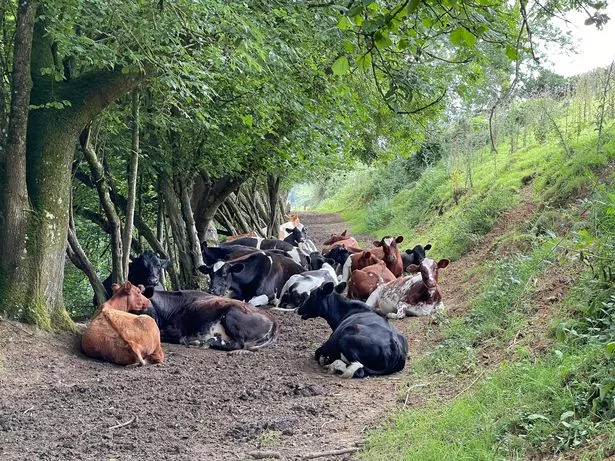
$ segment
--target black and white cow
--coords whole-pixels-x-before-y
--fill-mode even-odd
[[[271,252],[259,251],[251,254],[227,261],[219,261],[211,265],[203,265],[198,269],[211,277],[210,292],[215,295],[223,296],[229,292],[231,298],[247,301],[251,304],[256,306],[270,303],[278,298],[285,283],[292,275],[305,272],[305,268],[287,256]]]
[[[249,305],[245,302],[211,295],[202,291],[187,291],[157,292],[150,298],[151,306],[145,313],[153,317],[160,330],[161,340],[166,342],[209,347],[229,351],[241,350],[254,351],[273,343],[277,339],[279,332],[278,321],[267,312]]]
[[[296,274],[290,277],[283,287],[279,299],[279,306],[285,310],[293,310],[301,305],[309,296],[311,292],[325,283],[330,282],[338,284],[337,275],[334,269],[331,265],[332,260],[328,260],[323,262],[318,269]]]
[[[330,282],[314,290],[296,312],[304,319],[321,317],[325,319],[333,331],[328,340],[315,351],[315,358],[321,366],[327,366],[332,373],[339,372],[344,378],[385,375],[394,373],[404,369],[408,347],[405,337],[390,324],[385,317],[378,314],[363,302],[350,300],[341,295],[345,288],[345,282],[336,286]]]
[[[416,245],[414,248],[405,250],[401,255],[403,264],[404,271],[409,265],[414,264],[419,265],[427,255],[424,253],[432,248],[431,243],[424,246]]]
[[[297,249],[298,248],[290,243],[276,239],[268,239],[260,237],[245,237],[234,240],[229,243],[220,243],[221,248],[233,245],[241,245],[262,250],[281,250],[285,252],[296,262],[306,267],[307,265],[307,260],[305,254]]]
[[[160,281],[162,270],[168,266],[169,260],[160,258],[157,254],[150,250],[146,250],[139,256],[135,258],[131,258],[129,265],[128,276],[128,281],[134,285],[153,286],[157,290],[164,290],[164,287]],[[107,299],[112,296],[112,273],[102,282],[107,294]],[[93,303],[96,305],[96,298],[94,297]]]

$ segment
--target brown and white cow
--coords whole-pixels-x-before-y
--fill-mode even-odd
[[[85,355],[122,365],[140,365],[160,363],[165,359],[160,342],[160,333],[155,321],[151,317],[134,315],[127,311],[143,312],[150,307],[150,297],[154,294],[153,286],[146,289],[138,287],[127,281],[124,285],[112,284],[113,296],[100,306],[87,326],[82,336],[81,345]]]
[[[425,258],[419,265],[411,264],[405,269],[409,272],[421,272],[417,275],[401,277],[393,281],[378,287],[369,297],[366,302],[371,307],[390,318],[402,318],[406,316],[422,316],[431,314],[442,305],[442,297],[438,282],[438,270],[447,267],[449,263],[449,259],[443,259],[436,263],[433,259]]]
[[[397,279],[387,267],[384,261],[378,260],[376,263],[356,270],[352,272],[350,280],[348,284],[348,297],[352,299],[366,300],[370,295],[379,286]]]

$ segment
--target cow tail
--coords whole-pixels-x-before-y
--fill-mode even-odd
[[[353,376],[355,378],[362,378],[366,376],[378,376],[391,374],[401,370],[404,367],[406,358],[403,350],[394,334],[391,339],[391,349],[398,358],[395,362],[385,369],[383,370],[373,370],[364,366],[356,371]]]
[[[272,322],[272,326],[268,333],[258,341],[263,341],[256,344],[247,348],[247,349],[251,351],[255,351],[272,344],[276,341],[279,335],[279,322],[272,316],[270,316]]]
[[[139,362],[144,366],[145,362],[141,354],[136,351],[134,346],[134,342],[127,339],[123,333],[122,329],[118,327],[110,316],[107,309],[103,309],[102,314],[112,328],[130,349],[136,357]]]

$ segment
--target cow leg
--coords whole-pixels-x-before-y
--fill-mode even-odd
[[[346,371],[347,367],[345,363],[340,359],[338,359],[326,366],[331,374],[339,373],[343,376]]]
[[[160,344],[159,343],[153,353],[149,356],[147,358],[149,363],[154,364],[162,363],[164,360],[164,353],[162,349]]]
[[[396,313],[388,313],[385,317],[392,319],[402,319],[406,317],[406,310],[404,306],[403,305],[399,305]]]
[[[263,294],[263,295],[256,296],[252,298],[248,301],[248,305],[249,304],[256,307],[258,306],[267,305],[269,301],[269,299],[267,295]]]
[[[321,366],[326,366],[330,364],[336,360],[340,358],[340,353],[335,346],[336,345],[329,342],[331,341],[327,341],[320,347],[315,351],[315,358]]]
[[[245,346],[244,342],[239,339],[232,339],[224,340],[220,335],[216,335],[216,336],[208,341],[211,348],[227,351],[233,351],[244,350],[244,346]]]

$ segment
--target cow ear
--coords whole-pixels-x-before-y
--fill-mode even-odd
[[[382,245],[381,241],[374,241],[372,242],[374,246],[375,247],[381,247]]]
[[[166,269],[169,263],[169,260],[167,259],[162,259],[163,260],[160,260],[162,269]]]
[[[113,283],[112,286],[112,293],[116,294],[114,293],[119,290],[121,288],[119,284],[115,283]]]
[[[141,291],[143,296],[144,296],[149,299],[150,298],[154,295],[154,288],[153,286],[149,286],[142,290]]]
[[[324,296],[328,296],[333,293],[335,286],[336,285],[332,282],[328,282],[323,285],[322,286],[322,292]]]
[[[418,265],[414,264],[411,264],[406,267],[406,272],[414,273],[418,272],[420,268]]]
[[[136,258],[131,255],[129,257],[130,262],[134,262]]]
[[[331,258],[325,258],[325,263],[328,263],[329,265],[333,265],[337,262],[333,259]]]
[[[400,243],[403,242],[404,238],[404,237],[400,235],[401,236],[398,236],[395,240],[396,243]]]
[[[293,233],[294,229],[295,228],[290,229],[292,228],[285,228],[285,231],[288,233]]]
[[[346,236],[347,230],[348,229],[344,230],[341,234],[341,236]]]
[[[428,244],[423,247],[425,251],[427,251],[431,249],[432,247],[432,245],[430,244]]]
[[[198,269],[201,273],[208,275],[212,273],[212,271],[213,265],[204,265],[206,264],[199,266]]]
[[[372,253],[370,251],[366,250],[363,255],[366,259],[371,257],[372,255]]]
[[[347,282],[341,282],[335,286],[335,292],[339,293],[337,294],[342,294],[346,288],[347,284]]]
[[[413,254],[413,249],[406,249],[405,252],[406,254],[411,255]]]
[[[125,292],[129,294],[133,287],[133,285],[128,281],[126,281],[123,285],[122,287]]]
[[[437,264],[438,268],[444,268],[448,266],[450,261],[447,259],[441,259]]]
[[[238,273],[244,270],[244,265],[243,263],[239,263],[231,266],[230,271],[232,273]]]

